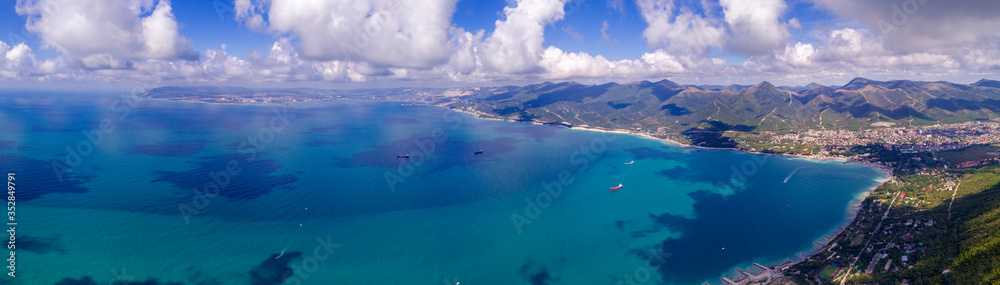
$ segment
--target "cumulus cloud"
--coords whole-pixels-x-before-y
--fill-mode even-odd
[[[86,68],[126,68],[129,60],[161,59],[168,60],[177,59],[192,60],[198,57],[185,38],[180,36],[177,24],[169,0],[151,1],[81,0],[71,1],[49,0],[18,0],[16,7],[17,14],[27,17],[26,27],[30,31],[40,35],[45,45],[54,47],[71,60],[80,62]]]
[[[778,59],[782,61],[786,62],[794,66],[809,66],[813,64],[811,58],[815,52],[815,49],[812,44],[796,43],[795,45],[789,48],[785,49],[784,53],[777,55]]]
[[[447,61],[451,49],[449,45],[449,31],[457,0],[410,1],[396,0],[272,0],[267,3],[254,4],[247,0],[240,0],[235,3],[236,17],[252,29],[269,31],[278,34],[293,34],[300,43],[299,49],[306,58],[323,61],[333,60],[362,61],[378,66],[420,68],[429,68]],[[266,23],[261,13],[267,13]]]
[[[791,37],[785,24],[780,23],[779,19],[787,7],[784,0],[764,0],[752,1],[730,0],[719,0],[724,12],[724,17],[729,26],[730,32],[728,47],[737,52],[753,55],[766,54],[783,47],[789,42]]]
[[[418,4],[400,0],[235,0],[234,16],[249,29],[275,36],[274,44],[245,56],[230,55],[225,45],[196,54],[179,32],[169,1],[141,0],[111,2],[107,0],[19,0],[16,11],[28,17],[27,29],[41,36],[41,46],[0,42],[0,81],[18,80],[47,81],[140,81],[150,77],[161,78],[167,84],[193,82],[370,82],[374,81],[453,82],[480,84],[529,82],[542,80],[625,81],[666,78],[685,83],[802,82],[869,76],[880,78],[921,78],[975,74],[995,75],[1000,68],[1000,43],[991,31],[980,31],[964,44],[953,48],[938,47],[910,50],[896,48],[894,39],[873,27],[864,27],[865,20],[829,30],[811,28],[809,40],[792,40],[789,28],[801,29],[803,24],[796,18],[782,20],[787,8],[783,0],[765,0],[749,2],[709,1],[636,0],[637,8],[648,25],[642,33],[650,49],[636,58],[612,60],[585,52],[568,52],[557,46],[545,45],[546,27],[560,22],[573,8],[574,0],[510,0],[491,30],[468,31],[451,23],[456,0],[431,0]],[[711,49],[748,56],[745,61],[732,63],[708,56]],[[54,47],[61,55],[51,60],[37,60],[32,51]],[[614,45],[619,41],[609,36],[610,24],[604,20],[599,31],[603,43]],[[860,1],[846,0],[844,5],[869,5]],[[610,8],[625,4],[621,0],[609,1]],[[571,35],[581,32],[567,27],[560,28]],[[908,20],[915,24],[919,11]],[[900,25],[895,32],[907,33]]]
[[[22,42],[12,47],[4,42],[0,41],[0,78],[16,78],[30,71],[31,63],[34,59],[30,48]]]
[[[708,47],[722,47],[726,33],[724,28],[710,18],[697,14],[685,7],[675,7],[673,0],[637,0],[636,2],[642,15],[648,26],[643,32],[643,36],[651,49],[658,49],[665,46],[669,52],[687,54],[704,54]]]
[[[0,42],[0,53],[3,53],[5,50],[5,58],[9,61],[15,62],[19,62],[27,59],[32,56],[30,47],[23,43],[20,43],[8,49],[8,46],[4,43]]]
[[[481,56],[486,68],[504,73],[514,73],[537,72],[543,49],[542,45],[544,41],[544,26],[560,19],[565,15],[564,9],[565,3],[569,0],[518,0],[515,7],[505,7],[503,12],[505,17],[495,22],[495,28],[492,34],[483,43]]]

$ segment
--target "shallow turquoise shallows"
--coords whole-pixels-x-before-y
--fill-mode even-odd
[[[193,284],[523,284],[720,284],[720,277],[739,277],[737,269],[758,273],[752,262],[773,266],[811,253],[851,219],[860,199],[886,176],[880,170],[859,164],[762,155],[723,150],[698,150],[636,136],[479,119],[441,107],[365,101],[315,102],[290,105],[226,105],[148,100],[123,101],[119,95],[89,94],[7,94],[0,97],[0,171],[17,173],[17,284],[51,284],[69,280],[81,284],[122,284],[149,281]]]

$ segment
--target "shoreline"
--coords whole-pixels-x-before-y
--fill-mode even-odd
[[[633,135],[681,147],[702,150],[726,150],[742,152],[750,154],[761,155],[779,156],[794,159],[801,159],[816,162],[826,162],[831,161],[860,164],[877,169],[883,176],[874,183],[870,188],[863,191],[853,198],[846,207],[844,220],[830,231],[819,238],[813,241],[813,248],[795,253],[792,258],[787,258],[783,261],[773,263],[759,262],[767,267],[773,272],[779,272],[784,275],[784,270],[813,257],[829,248],[831,242],[844,233],[856,220],[858,215],[863,209],[863,202],[877,189],[894,178],[893,168],[881,164],[852,159],[847,157],[793,154],[781,153],[766,153],[737,148],[717,148],[691,145],[668,139],[656,137],[646,133],[623,130],[611,130],[587,126],[583,127],[574,126],[569,128],[587,131]],[[440,105],[436,105],[458,112],[473,115],[480,119],[513,122],[518,122],[473,110],[455,109]],[[750,277],[742,276],[735,281],[737,282]],[[534,121],[528,122],[535,125],[545,125]],[[723,277],[731,273],[727,271]]]
[[[700,146],[688,144],[665,138],[657,137],[647,133],[618,129],[608,129],[589,126],[584,127],[575,126],[567,128],[588,131],[633,135],[649,139],[656,140],[681,147],[702,150],[728,150],[760,155],[781,156],[790,158],[803,159],[814,161],[835,161],[856,163],[880,169],[892,177],[892,169],[886,166],[874,163],[852,159],[847,157],[811,155],[780,153],[767,153],[737,148],[721,148]],[[454,111],[477,116],[480,119],[511,122],[520,122],[518,121],[510,120],[474,110],[454,109],[441,105],[435,105]],[[523,122],[535,125],[545,125],[532,120],[531,122]]]
[[[856,197],[852,199],[845,210],[845,217],[843,222],[828,233],[813,241],[814,248],[795,253],[792,257],[773,263],[760,263],[770,268],[770,272],[778,272],[784,275],[784,269],[788,268],[817,255],[829,247],[829,243],[838,237],[852,224],[856,221],[858,215],[861,211],[863,202],[876,190],[894,177],[892,169],[885,165],[852,159],[847,157],[793,154],[781,153],[766,153],[737,148],[720,148],[700,146],[682,143],[671,139],[657,137],[650,134],[622,129],[608,129],[589,126],[584,127],[575,126],[567,128],[586,131],[632,135],[683,148],[702,150],[727,150],[759,155],[781,156],[794,159],[802,159],[816,162],[833,161],[838,161],[846,163],[857,163],[880,170],[885,176],[869,189],[862,192]],[[362,101],[389,102],[416,105],[435,106],[444,108],[448,110],[472,115],[479,119],[510,122],[520,122],[543,126],[546,124],[535,121],[517,121],[474,110],[451,108],[442,104],[429,104],[421,102],[370,100]],[[234,103],[209,102],[155,98],[143,98],[145,99],[208,104],[231,105]],[[292,104],[270,103],[247,103],[234,105],[290,105],[313,102],[328,101],[333,100],[315,100],[311,101],[290,102]],[[733,270],[729,270],[721,276],[725,276]],[[352,101],[352,99],[346,99],[342,101]]]

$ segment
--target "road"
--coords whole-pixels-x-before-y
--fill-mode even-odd
[[[842,278],[841,285],[844,285],[846,281],[850,276],[852,271],[860,256],[869,245],[871,241],[874,237],[880,228],[884,220],[888,215],[894,203],[899,196],[899,192],[898,192],[892,196],[894,196],[893,200],[889,204],[889,206],[885,212],[882,218],[874,230],[870,234],[865,244],[861,249],[862,249],[848,267],[848,270]]]

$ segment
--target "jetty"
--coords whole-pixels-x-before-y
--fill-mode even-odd
[[[734,269],[743,276],[734,280],[724,277],[721,278],[724,284],[731,285],[763,284],[767,284],[776,278],[782,277],[779,271],[776,270],[758,263],[752,263],[755,267],[762,269],[762,271],[756,274],[750,273],[740,269]]]

